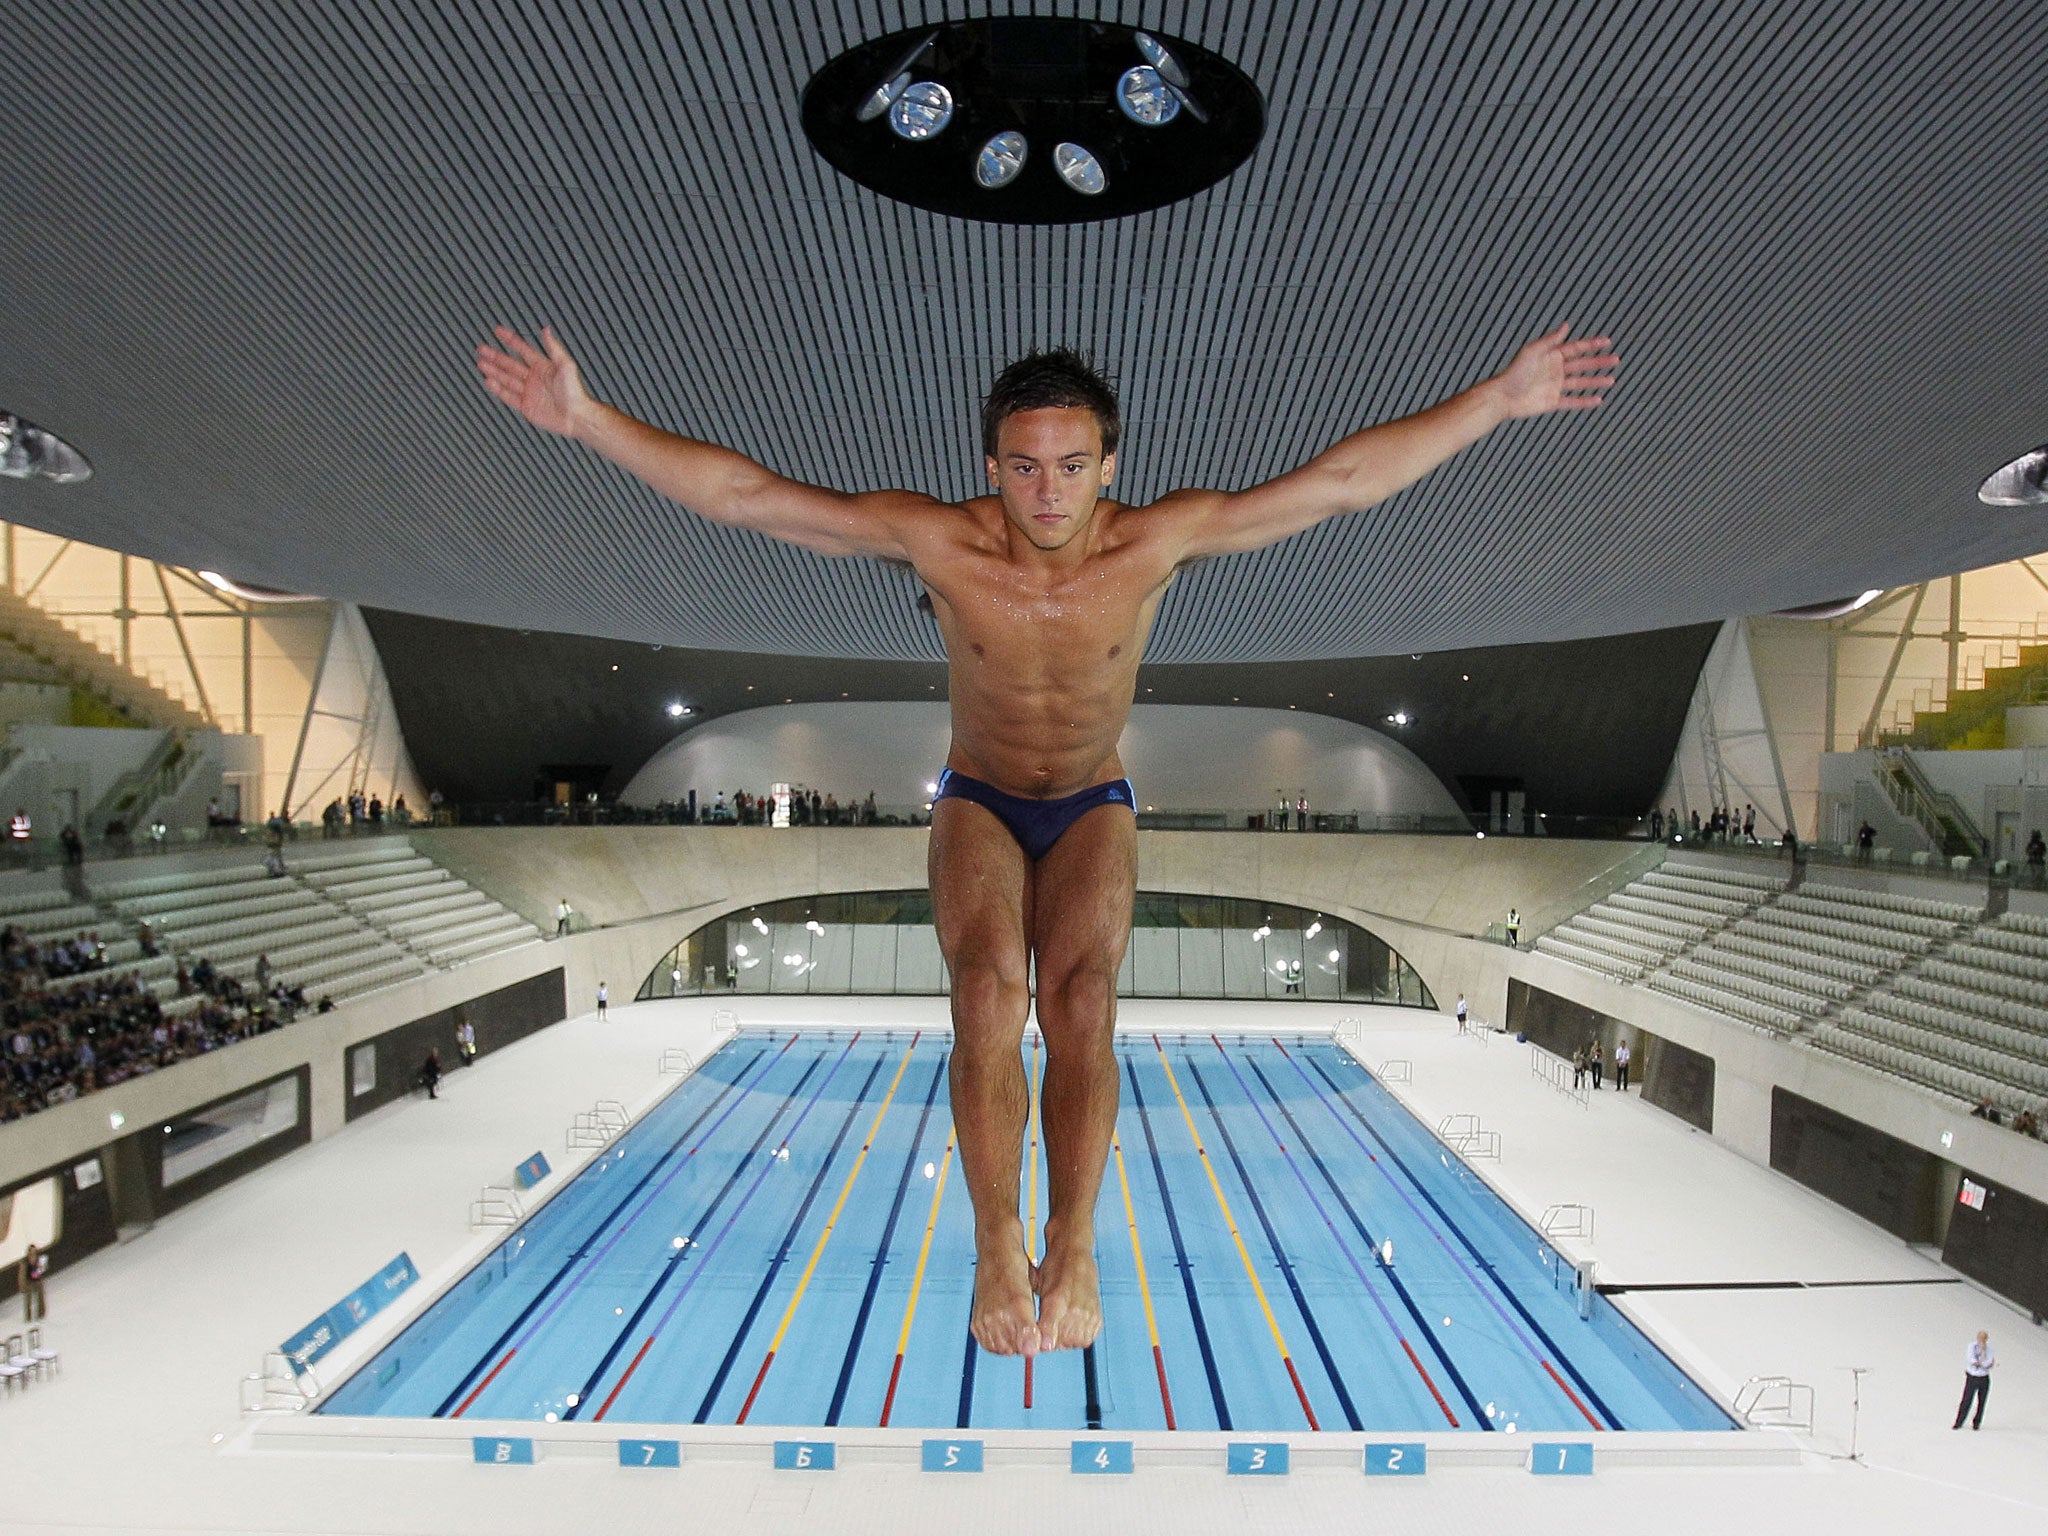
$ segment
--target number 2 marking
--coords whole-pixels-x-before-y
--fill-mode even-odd
[[[1403,1460],[1404,1450],[1399,1447],[1393,1447],[1388,1453],[1388,1471],[1394,1471],[1399,1469]]]

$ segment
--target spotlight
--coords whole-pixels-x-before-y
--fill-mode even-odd
[[[670,718],[681,718],[691,713],[690,708],[678,701],[673,701],[666,705],[666,712]]]
[[[927,35],[905,54],[883,77],[882,82],[863,101],[856,113],[857,121],[870,122],[888,111],[911,85],[911,70],[938,36],[937,31]]]
[[[1145,126],[1162,126],[1180,113],[1181,102],[1156,69],[1146,65],[1130,68],[1119,78],[1115,94],[1117,105],[1128,119]]]
[[[1100,195],[1107,187],[1106,174],[1099,160],[1086,148],[1070,142],[1062,142],[1055,147],[1054,156],[1055,166],[1060,177],[1074,190],[1086,196]]]
[[[1978,492],[1979,500],[1989,505],[2012,506],[2048,504],[2048,444],[2044,444],[2001,468],[1984,481]]]
[[[952,94],[942,83],[919,81],[909,85],[889,108],[889,127],[901,138],[915,142],[930,139],[943,130],[951,120],[954,109]]]
[[[1028,144],[1023,134],[1013,130],[996,134],[982,148],[977,157],[974,176],[983,188],[995,189],[1008,185],[1021,173],[1028,154]]]

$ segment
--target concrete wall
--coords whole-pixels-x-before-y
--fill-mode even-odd
[[[1120,754],[1144,807],[1166,810],[1267,808],[1281,795],[1306,795],[1313,809],[1364,815],[1458,815],[1457,802],[1426,765],[1401,742],[1355,723],[1299,711],[1138,704],[1120,742]],[[680,736],[639,770],[621,797],[630,804],[681,802],[694,787],[702,804],[738,788],[763,792],[773,781],[802,784],[847,800],[873,793],[881,806],[921,805],[946,756],[951,737],[950,708],[945,702],[834,702],[760,708],[713,720]]]

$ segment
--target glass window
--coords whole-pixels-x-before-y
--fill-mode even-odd
[[[296,1075],[277,1080],[163,1127],[162,1185],[167,1188],[274,1136],[291,1131],[298,1124],[300,1103],[299,1082]]]
[[[1414,970],[1378,936],[1347,921],[1321,913],[1238,898],[1139,891],[1134,902],[1133,931],[1118,976],[1119,996],[1373,1002],[1434,1009],[1435,1001]],[[642,1000],[731,991],[753,995],[942,995],[950,984],[936,938],[927,890],[844,893],[786,900],[731,913],[689,934],[657,964],[639,989]]]

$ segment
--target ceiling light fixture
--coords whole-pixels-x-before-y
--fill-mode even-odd
[[[926,35],[897,60],[896,64],[882,76],[882,80],[862,102],[856,113],[857,121],[871,122],[887,113],[912,82],[911,71],[938,35],[935,31]]]
[[[201,580],[222,593],[252,602],[273,603],[300,603],[325,601],[320,597],[290,592],[232,580],[215,571],[201,570],[196,573]]]
[[[1055,166],[1061,179],[1076,191],[1088,196],[1099,196],[1107,187],[1107,176],[1099,160],[1083,146],[1069,142],[1062,142],[1053,149]]]
[[[1148,127],[1162,126],[1180,114],[1181,102],[1157,71],[1146,64],[1128,69],[1117,81],[1116,103],[1128,119]]]
[[[918,81],[908,86],[889,108],[889,126],[898,137],[915,142],[928,140],[940,133],[951,121],[955,111],[952,93],[942,84],[930,81]]]
[[[690,707],[678,701],[672,701],[666,707],[666,713],[672,718],[681,718],[691,713]]]
[[[2048,444],[2044,444],[1999,469],[1983,482],[1978,491],[1979,500],[1987,505],[2006,506],[2048,505]]]
[[[992,137],[982,147],[977,157],[975,169],[976,180],[982,187],[992,190],[1009,185],[1021,173],[1028,156],[1028,143],[1023,134],[1013,130],[1007,130]]]
[[[0,476],[19,480],[42,479],[57,483],[77,483],[90,478],[93,472],[91,465],[80,452],[54,434],[12,413],[0,411]]]

